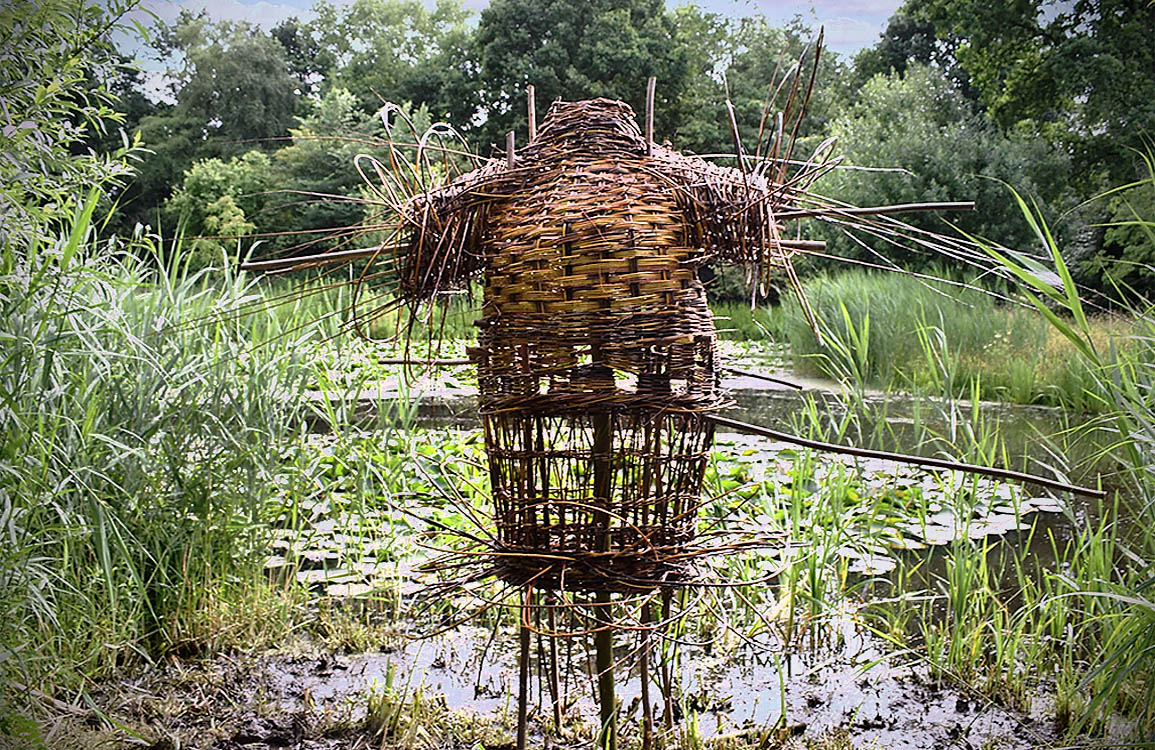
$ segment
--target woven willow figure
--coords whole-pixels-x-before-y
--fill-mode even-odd
[[[508,581],[571,591],[637,592],[685,580],[707,459],[713,443],[713,423],[702,416],[726,404],[719,382],[715,329],[698,269],[710,261],[736,262],[789,275],[789,257],[776,241],[775,193],[764,179],[681,155],[645,140],[625,102],[598,100],[554,103],[533,141],[509,164],[495,163],[411,200],[404,213],[412,244],[402,254],[402,293],[410,299],[424,299],[481,275],[484,285],[477,347],[469,355],[478,368],[480,405],[498,533],[497,575]]]
[[[621,600],[639,602],[632,625],[643,641],[636,651],[642,679],[643,749],[651,747],[653,719],[649,695],[649,636],[670,622],[671,591],[700,581],[693,561],[744,546],[732,540],[720,547],[695,542],[702,485],[716,425],[824,449],[1027,480],[1068,491],[1092,491],[1016,472],[818,443],[715,415],[728,402],[721,389],[715,330],[698,269],[711,263],[743,264],[760,284],[781,277],[797,292],[804,314],[818,330],[791,266],[792,251],[820,249],[821,243],[782,239],[784,223],[813,218],[900,244],[919,246],[966,264],[984,256],[968,243],[916,229],[889,216],[900,211],[973,209],[972,203],[943,203],[857,208],[809,192],[814,180],[837,165],[828,140],[807,161],[792,161],[792,146],[809,94],[801,73],[806,54],[791,74],[786,113],[778,116],[767,154],[744,154],[731,109],[731,127],[739,168],[725,168],[653,143],[639,128],[629,105],[606,99],[554,103],[541,127],[522,150],[429,190],[420,150],[410,199],[398,198],[387,169],[376,165],[400,222],[392,227],[397,245],[246,264],[251,270],[286,270],[370,260],[368,275],[399,275],[399,302],[419,303],[481,279],[484,286],[477,345],[469,354],[478,371],[479,407],[486,447],[497,537],[461,554],[484,565],[455,584],[496,576],[522,591],[518,747],[525,748],[531,617],[545,610],[552,635],[556,603],[568,595],[571,616],[583,602],[594,614],[570,636],[594,632],[602,726],[598,746],[616,747],[612,607]],[[561,723],[556,647],[551,642],[550,679],[555,723]],[[673,723],[671,671],[661,665],[666,722]],[[445,568],[464,571],[468,564],[450,558]]]

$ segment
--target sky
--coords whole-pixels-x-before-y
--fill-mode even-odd
[[[825,41],[828,49],[844,54],[851,54],[876,42],[889,17],[901,4],[902,0],[698,0],[696,4],[704,10],[734,17],[762,14],[773,24],[785,23],[797,15],[816,26],[820,24],[825,27]],[[144,0],[144,7],[162,20],[173,21],[183,7],[195,12],[205,8],[213,19],[244,20],[268,28],[291,16],[305,20],[311,17],[312,0]],[[464,0],[467,7],[479,12],[488,5],[489,0]],[[682,4],[685,0],[667,1],[670,6]]]

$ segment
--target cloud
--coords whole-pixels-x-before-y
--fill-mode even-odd
[[[797,16],[815,28],[820,25],[825,28],[826,47],[842,54],[851,54],[876,43],[888,20],[901,4],[901,0],[758,0],[758,11],[765,15],[771,23],[784,23]]]
[[[248,3],[237,0],[145,0],[140,9],[133,16],[147,25],[151,25],[154,17],[169,24],[177,19],[181,10],[185,9],[195,14],[202,10],[206,11],[212,20],[224,20],[243,21],[265,28],[271,28],[289,17],[296,16],[303,19],[313,17],[313,11],[284,2],[271,2],[264,0]]]
[[[844,54],[850,54],[876,43],[885,27],[885,22],[874,22],[842,16],[830,18],[821,18],[818,23],[825,28],[824,38],[826,47],[836,52]]]

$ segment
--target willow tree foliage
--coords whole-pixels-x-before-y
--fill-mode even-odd
[[[110,153],[95,152],[89,144],[115,132],[123,118],[109,84],[118,74],[123,61],[110,40],[110,32],[132,3],[115,0],[109,4],[67,2],[63,0],[15,0],[0,5],[0,116],[0,244],[20,245],[35,237],[45,237],[73,216],[93,188],[112,188],[132,173],[128,157],[134,143],[128,134],[118,139],[120,146]]]

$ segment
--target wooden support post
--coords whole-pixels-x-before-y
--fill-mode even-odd
[[[558,652],[556,632],[556,616],[555,609],[557,602],[556,596],[552,593],[547,596],[546,602],[547,608],[547,621],[550,635],[549,640],[550,650],[549,678],[551,695],[553,702],[553,715],[556,733],[560,737],[562,724],[562,702],[558,663]]]
[[[652,155],[652,147],[654,135],[653,130],[654,104],[656,85],[656,76],[650,76],[647,83],[646,104],[646,134],[645,132],[647,151],[647,156]]]
[[[531,83],[527,87],[528,129],[528,142],[533,143],[536,138],[537,123],[536,120],[535,94],[535,88]]]
[[[611,604],[611,595],[603,591],[595,594],[595,614],[598,626],[594,638],[601,725],[596,746],[600,750],[617,750],[616,701],[613,668],[614,661]],[[595,523],[601,530],[600,548],[604,553],[612,549],[611,517],[609,511],[612,502],[613,486],[612,462],[613,440],[612,414],[604,410],[592,414],[593,439],[591,455],[593,466],[593,482],[591,503],[606,509],[594,513]],[[600,352],[594,349],[592,358],[594,366],[603,366]]]
[[[507,133],[506,142],[507,167],[511,169],[515,166],[515,134],[512,130]]]
[[[651,602],[647,601],[642,606],[641,621],[642,627],[641,636],[642,640],[640,658],[641,697],[643,713],[642,740],[642,750],[652,750],[653,742],[653,709],[650,696],[650,660],[651,638],[650,625],[652,621],[651,612]]]
[[[601,725],[595,746],[600,750],[617,750],[617,714],[613,667],[614,661],[611,604],[610,593],[598,592],[595,596],[595,606],[598,629],[595,633],[595,667],[597,671],[598,692]]]
[[[520,625],[519,633],[520,639],[519,684],[518,703],[517,736],[517,750],[526,750],[527,742],[529,665],[530,659],[530,636],[529,615],[532,603],[532,585],[528,585],[525,589],[523,603],[519,615]]]
[[[667,728],[672,728],[674,724],[674,710],[672,676],[670,668],[671,659],[667,657],[662,660],[662,687],[664,702],[664,722]],[[672,589],[663,589],[662,594],[661,628],[668,631],[672,607],[672,599],[673,593]],[[673,648],[672,642],[667,641],[667,648]]]

